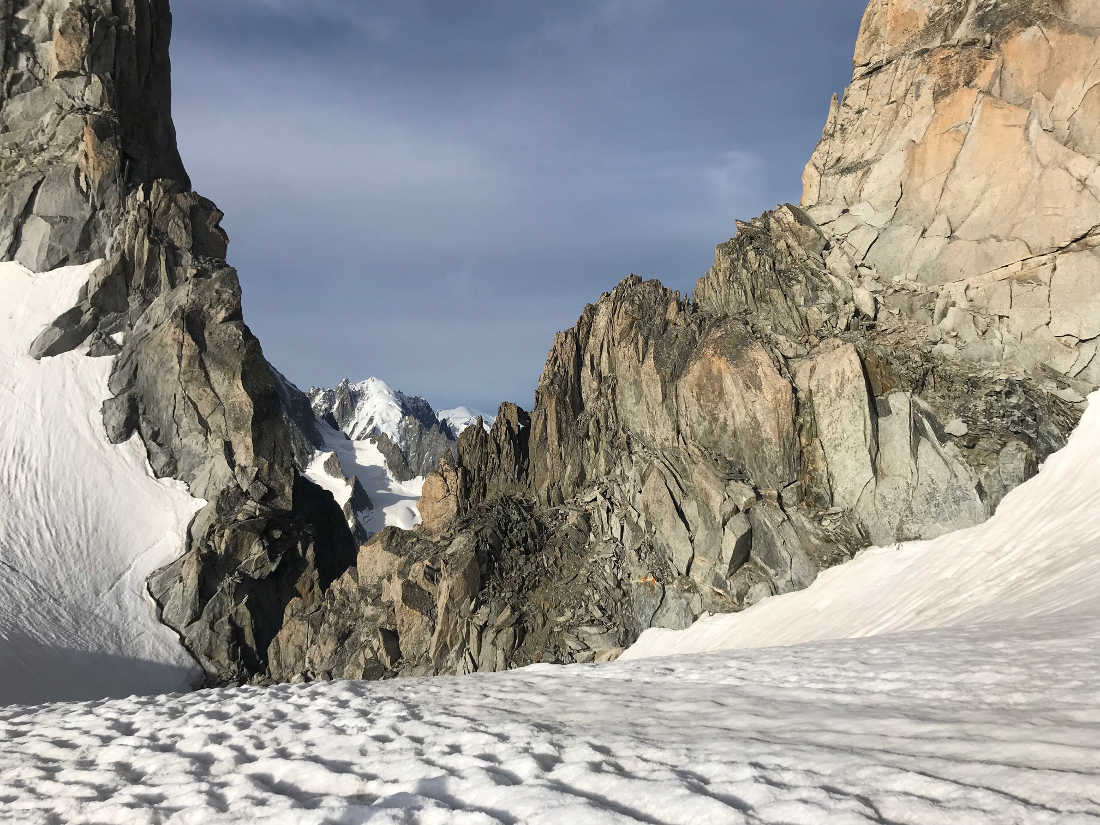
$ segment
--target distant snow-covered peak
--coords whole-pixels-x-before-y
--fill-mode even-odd
[[[394,389],[382,379],[372,377],[358,382],[345,379],[332,388],[312,388],[307,394],[314,414],[345,434],[353,442],[374,441],[387,459],[387,466],[396,479],[405,480],[426,475],[436,468],[442,456],[453,448],[458,435],[482,417],[487,430],[495,420],[463,405],[438,414],[427,400]]]
[[[487,415],[471,409],[465,406],[459,406],[454,408],[440,411],[438,415],[439,420],[449,425],[456,437],[469,427],[475,425],[479,417],[482,419],[484,427],[488,432],[495,420],[494,416]]]
[[[362,440],[374,435],[385,434],[396,443],[402,441],[401,421],[410,416],[428,428],[438,424],[438,419],[430,404],[422,398],[411,396],[394,389],[381,379],[371,377],[354,383],[345,378],[333,389],[312,388],[308,395],[315,414],[319,417],[331,415],[338,427],[354,440]]]

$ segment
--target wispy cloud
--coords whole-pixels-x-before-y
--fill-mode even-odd
[[[595,37],[602,37],[610,32],[648,22],[666,7],[668,0],[595,0],[580,7],[551,12],[537,34],[543,39],[561,45],[578,46],[586,43]]]
[[[713,162],[703,169],[703,178],[708,192],[717,206],[724,209],[743,207],[749,203],[758,202],[765,165],[763,158],[751,152],[741,149],[731,149],[724,152]]]
[[[260,11],[290,19],[302,19],[304,16],[350,26],[375,41],[382,42],[390,39],[398,28],[399,22],[397,17],[381,13],[358,0],[314,0],[306,5],[299,0],[233,0],[242,6],[251,7]]]
[[[600,0],[594,4],[590,15],[605,26],[612,26],[633,20],[643,20],[653,15],[666,6],[668,0]]]

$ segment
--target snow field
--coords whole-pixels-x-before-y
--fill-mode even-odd
[[[984,825],[1083,825],[1100,822],[1100,619],[1085,612],[977,629],[950,629],[769,649],[566,668],[538,666],[505,674],[368,683],[351,682],[207,691],[178,696],[0,709],[0,796],[5,822],[197,825],[252,823],[467,823],[718,825],[722,823]]]
[[[113,359],[87,357],[82,350],[35,362],[27,353],[32,340],[56,317],[73,306],[96,263],[35,275],[14,262],[0,264],[0,436],[0,703],[86,698],[186,688],[198,671],[172,632],[160,624],[144,583],[150,573],[180,556],[191,516],[203,505],[175,481],[154,479],[139,438],[117,446],[107,442],[100,415]]]
[[[307,478],[332,493],[338,505],[343,507],[352,496],[352,486],[347,479],[357,478],[374,506],[372,511],[360,514],[360,522],[369,533],[376,533],[389,525],[408,530],[422,523],[418,508],[424,479],[419,477],[403,482],[397,481],[389,471],[384,457],[374,444],[366,440],[352,440],[319,419],[317,427],[325,442],[325,449],[317,453],[305,472]],[[325,468],[325,463],[333,453],[337,456],[342,473],[348,478],[332,476]]]

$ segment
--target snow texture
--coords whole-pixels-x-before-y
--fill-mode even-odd
[[[343,508],[352,496],[352,479],[357,478],[373,504],[373,510],[361,510],[356,513],[359,522],[369,535],[375,533],[390,525],[408,530],[421,523],[418,505],[424,479],[417,477],[405,482],[397,481],[389,470],[385,458],[374,444],[368,440],[354,440],[319,419],[317,427],[325,442],[325,449],[317,453],[305,472],[307,478],[332,493],[338,505]],[[324,466],[335,453],[342,474],[334,475]]]
[[[182,483],[154,478],[139,438],[118,446],[107,442],[99,409],[110,394],[107,385],[112,358],[89,358],[82,350],[36,362],[26,354],[32,341],[53,319],[72,306],[96,263],[35,275],[15,263],[0,263],[0,314],[4,331],[0,339],[0,703],[89,698],[184,689],[198,673],[194,664],[171,631],[159,623],[144,582],[150,573],[180,556],[189,520],[204,503],[191,497]]]
[[[542,665],[511,673],[370,683],[349,682],[199,692],[181,696],[0,710],[0,797],[7,821],[21,823],[202,823],[451,823],[473,825],[500,823],[794,823],[871,823],[1083,825],[1100,822],[1100,656],[1100,621],[1094,613],[1063,614],[1015,624],[934,631],[761,650],[565,668]]]
[[[440,411],[438,415],[439,420],[449,425],[456,438],[468,427],[476,424],[478,417],[482,419],[484,429],[489,432],[495,420],[495,416],[489,416],[464,406]]]
[[[724,628],[717,644],[791,645],[560,668],[543,664],[511,673],[369,683],[351,682],[207,691],[178,696],[0,709],[0,797],[6,820],[21,823],[470,823],[614,823],[963,824],[1096,825],[1100,820],[1100,587],[1095,559],[1100,538],[1100,469],[1094,460],[1100,439],[1100,406],[1096,398],[1067,448],[1008,500],[990,525],[943,539],[868,552],[803,593],[700,626]],[[687,647],[692,631],[646,639]],[[814,637],[846,634],[857,638],[805,641]]]
[[[1100,394],[1090,396],[1088,409],[1065,449],[1048,458],[1037,477],[1008,494],[992,518],[981,525],[934,539],[866,550],[850,562],[823,572],[807,590],[767,599],[743,613],[706,617],[683,631],[650,629],[623,655],[626,659],[742,648],[797,644],[815,640],[863,637],[887,633],[1030,619],[1080,607],[1100,616],[1100,428]]]

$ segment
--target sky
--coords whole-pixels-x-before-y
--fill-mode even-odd
[[[850,76],[854,42],[866,0],[571,0],[549,3],[502,0],[176,0],[174,6],[173,103],[180,148],[196,189],[219,204],[243,287],[245,315],[271,362],[302,388],[374,375],[443,409],[462,404],[490,412],[507,399],[528,408],[555,332],[573,326],[582,309],[630,273],[657,278],[686,295],[713,261],[714,247],[735,233],[734,223],[801,196],[801,171],[821,134],[831,95],[842,91]]]

